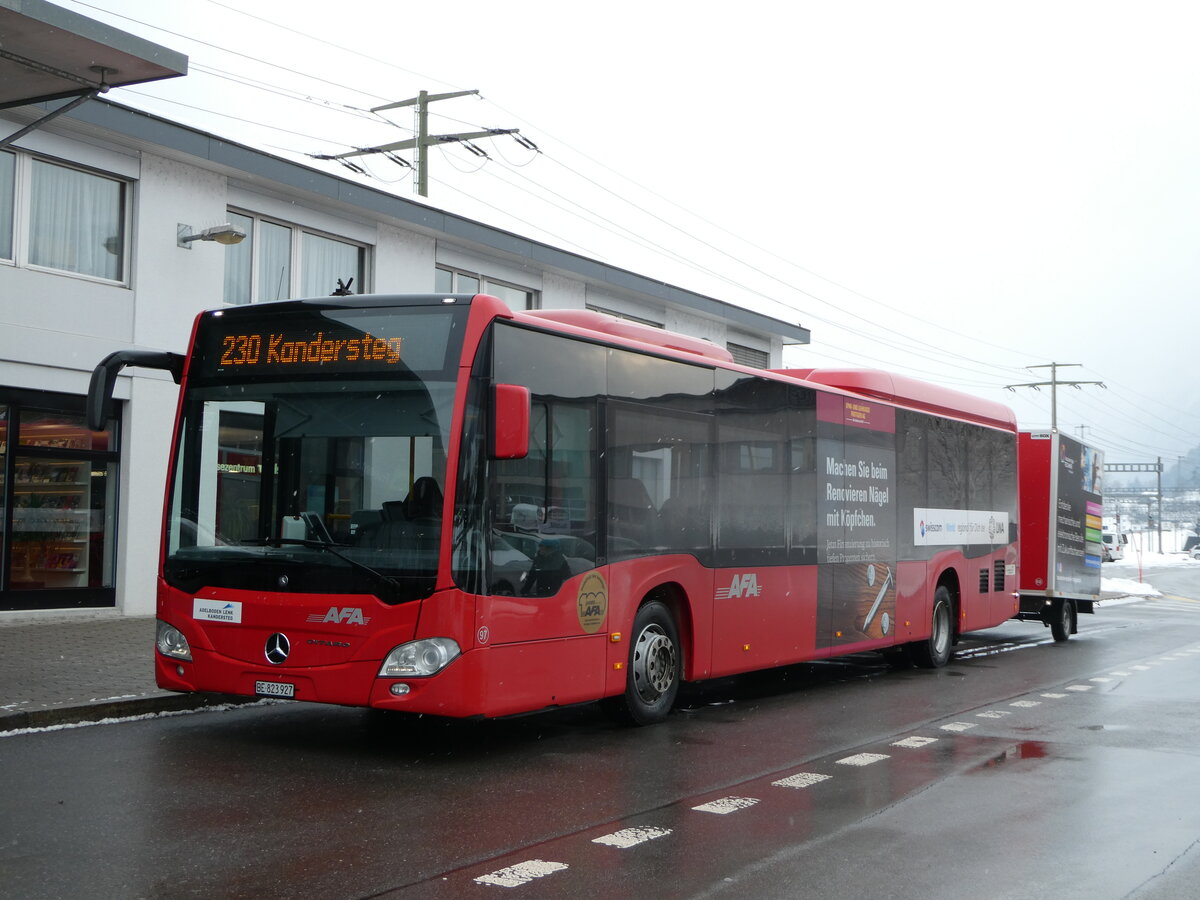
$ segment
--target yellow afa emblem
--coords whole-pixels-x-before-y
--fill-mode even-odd
[[[581,628],[588,634],[596,633],[602,626],[606,617],[608,602],[608,593],[606,581],[598,571],[592,571],[586,575],[579,587],[577,598],[577,613]]]

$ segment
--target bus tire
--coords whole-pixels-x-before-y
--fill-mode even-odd
[[[657,600],[642,605],[635,616],[627,668],[626,687],[623,696],[614,698],[610,708],[621,719],[628,723],[641,726],[661,722],[667,717],[677,696],[682,677],[682,653],[676,625],[668,607]]]
[[[1059,642],[1067,641],[1076,628],[1076,615],[1074,602],[1068,599],[1060,599],[1056,603],[1052,612],[1051,629],[1054,641]]]
[[[935,591],[931,621],[931,633],[928,639],[910,644],[910,655],[914,664],[922,668],[940,668],[948,663],[952,655],[953,633],[953,605],[949,589],[944,585],[939,585]]]

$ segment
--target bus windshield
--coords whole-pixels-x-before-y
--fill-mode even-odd
[[[305,336],[331,344],[341,323],[273,319],[257,321],[234,320],[200,327],[196,346],[217,348],[195,364],[184,398],[168,510],[164,576],[170,585],[189,592],[215,587],[294,593],[370,593],[391,604],[429,596],[437,577],[448,437],[454,397],[453,340],[421,372],[403,364],[385,372],[383,357],[375,367],[309,364],[296,368],[267,365],[267,347],[303,346]],[[230,354],[258,344],[264,349],[255,367],[229,368]],[[414,316],[401,314],[393,322],[413,322]],[[238,331],[231,343],[229,325]]]

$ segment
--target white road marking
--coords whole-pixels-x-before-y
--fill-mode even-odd
[[[991,710],[975,714],[978,717],[993,719],[999,719],[1012,714],[1008,711],[992,710]]]
[[[1041,705],[1041,701],[1027,700],[1018,700],[1020,701],[1015,701],[1010,704],[1012,706],[1022,708],[1032,708]]]
[[[808,787],[830,779],[832,776],[816,773],[798,773],[773,782],[771,783],[775,786],[786,787],[799,789]]]
[[[867,766],[889,758],[888,754],[868,753],[861,753],[846,757],[837,761],[838,765],[859,766]]]
[[[625,849],[656,839],[667,836],[672,833],[671,829],[647,826],[625,828],[613,833],[596,838],[592,842]]]
[[[1099,683],[1108,683],[1112,681],[1112,678],[1108,677],[1093,677],[1088,679],[1089,681]]]
[[[892,746],[914,749],[921,748],[938,741],[938,738],[930,737],[913,736],[908,738],[894,742]]]
[[[940,729],[955,732],[962,732],[976,727],[976,723],[956,722],[955,722],[940,726]]]
[[[1135,665],[1131,667],[1138,671],[1148,671],[1151,667],[1144,665]]]
[[[1119,677],[1129,677],[1131,673],[1124,671],[1115,671],[1110,674]]]
[[[507,887],[516,887],[527,883],[533,880],[567,869],[567,864],[533,859],[475,878],[475,883]]]
[[[1060,699],[1069,695],[1062,693],[1056,693],[1051,692],[1039,695],[1045,698],[1054,699]]]
[[[758,803],[759,799],[740,797],[726,797],[693,807],[692,810],[724,815],[750,807]]]
[[[1075,685],[1070,685],[1066,687],[1067,691],[1083,692],[1092,690],[1094,686],[1092,685],[1087,685],[1077,684]]]

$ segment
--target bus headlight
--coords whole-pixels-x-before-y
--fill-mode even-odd
[[[191,661],[192,657],[187,639],[178,629],[158,619],[156,631],[156,647],[161,654],[171,658]]]
[[[393,649],[384,660],[378,673],[379,677],[418,677],[434,675],[460,655],[460,648],[453,639],[439,637],[419,640],[401,645]]]

